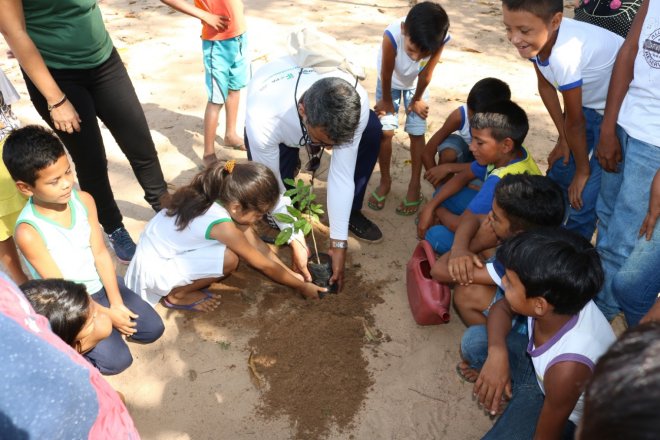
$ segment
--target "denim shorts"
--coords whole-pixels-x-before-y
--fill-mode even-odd
[[[205,70],[205,81],[209,103],[224,104],[229,90],[239,90],[246,87],[248,78],[248,62],[246,58],[247,50],[247,34],[243,34],[226,40],[202,40],[203,48],[203,59]]]
[[[394,113],[382,116],[380,120],[384,130],[395,130],[399,127],[398,118],[398,114],[402,96],[404,103],[404,112],[409,105],[417,89],[404,90],[400,90],[392,88],[391,93],[392,100],[394,107]],[[406,114],[406,120],[404,130],[407,133],[414,136],[420,136],[425,134],[427,126],[426,121],[414,112]],[[376,93],[376,101],[382,100],[382,90],[381,81],[378,79]],[[423,99],[428,102],[429,94],[428,88],[423,95]]]
[[[442,153],[442,151],[449,149],[455,151],[457,159],[456,160],[457,163],[466,163],[474,161],[474,157],[469,149],[469,145],[459,134],[451,133],[437,148],[438,155]]]

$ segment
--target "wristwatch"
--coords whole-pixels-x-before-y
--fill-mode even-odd
[[[331,240],[330,244],[331,248],[342,249],[347,249],[348,245],[347,241],[345,240]]]

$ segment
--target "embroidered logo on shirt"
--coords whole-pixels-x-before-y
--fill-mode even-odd
[[[643,47],[643,55],[649,66],[656,69],[660,69],[660,29],[657,29],[653,32],[652,32],[644,42]]]

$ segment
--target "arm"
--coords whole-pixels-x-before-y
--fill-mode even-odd
[[[49,105],[57,104],[65,95],[53,78],[36,46],[27,33],[21,0],[0,0],[0,9],[2,13],[0,17],[0,30],[21,66],[46,100]],[[80,119],[74,107],[69,101],[65,100],[63,104],[52,110],[50,115],[55,128],[70,133],[74,131],[80,131]]]
[[[557,129],[558,135],[558,140],[554,148],[548,156],[548,169],[552,168],[555,161],[561,158],[564,164],[568,163],[570,152],[565,138],[563,113],[556,89],[547,80],[541,73],[535,63],[534,65],[535,70],[537,77],[537,83],[540,96],[551,118]]]
[[[564,100],[565,116],[565,122],[564,124],[566,141],[574,159],[576,168],[574,176],[568,190],[569,201],[573,208],[580,210],[582,207],[582,192],[586,184],[590,174],[590,170],[586,136],[586,122],[582,110],[582,87],[578,87],[561,92]]]
[[[431,277],[437,281],[446,284],[452,284],[456,282],[449,273],[448,264],[450,253],[448,252],[438,258],[431,269]],[[473,274],[473,281],[475,284],[490,285],[495,285],[485,266],[483,265],[474,269]]]
[[[422,160],[424,167],[427,171],[424,177],[430,181],[427,176],[429,171],[436,166],[435,159],[437,148],[448,136],[459,129],[461,124],[461,112],[458,108],[450,113],[442,127],[430,138],[425,147],[422,154]]]
[[[92,197],[87,192],[78,191],[77,193],[81,201],[85,206],[87,210],[88,221],[91,229],[90,243],[96,269],[107,295],[110,305],[109,309],[99,305],[110,317],[115,328],[125,335],[130,335],[136,332],[136,323],[133,321],[139,317],[125,306],[122,299],[117,282],[117,278],[111,256],[104,242],[101,231],[101,227],[99,223],[95,203]]]
[[[511,388],[508,351],[506,343],[506,338],[511,329],[513,313],[507,300],[503,298],[495,303],[490,310],[487,319],[488,345],[488,353],[486,361],[483,366],[475,383],[473,392],[478,400],[491,415],[497,414],[503,396],[511,397]]]
[[[423,100],[423,95],[431,80],[435,68],[438,63],[444,46],[441,46],[439,50],[430,57],[426,65],[419,74],[415,93],[407,110],[409,112],[413,112],[419,115],[422,119],[426,119],[428,117],[429,107],[427,103]]]
[[[161,0],[161,2],[178,11],[201,20],[213,28],[217,31],[221,32],[227,29],[231,17],[215,15],[208,11],[198,8],[184,0]]]
[[[469,167],[465,168],[464,164],[447,164],[449,169],[453,169],[453,166],[462,166],[462,169],[451,178],[447,183],[443,185],[435,196],[424,206],[419,215],[418,229],[418,238],[423,239],[427,230],[432,224],[434,212],[436,208],[448,198],[457,193],[471,181],[476,177]]]
[[[544,378],[545,400],[537,424],[535,435],[535,440],[548,440],[561,439],[565,425],[592,373],[590,368],[583,363],[568,361],[553,364],[546,372]]]
[[[224,244],[229,249],[237,254],[239,258],[244,259],[247,263],[273,280],[279,283],[298,290],[306,297],[311,298],[318,298],[318,292],[326,291],[325,289],[303,281],[294,274],[278,259],[273,259],[274,254],[266,250],[256,242],[261,240],[252,231],[245,233],[230,222],[216,224],[211,230],[210,237]],[[252,234],[249,239],[248,234]],[[257,247],[253,246],[257,243]]]
[[[488,215],[485,220],[481,224],[478,231],[472,239],[469,246],[470,252],[479,253],[489,249],[495,248],[498,244],[498,239],[490,225],[490,218]]]
[[[480,258],[469,249],[470,243],[477,232],[484,216],[473,213],[468,207],[461,216],[460,222],[455,234],[452,247],[449,253],[448,268],[449,273],[453,280],[463,285],[471,284],[474,280],[474,268],[485,269],[484,265]]]
[[[51,256],[40,234],[34,227],[27,223],[20,223],[16,228],[14,238],[17,246],[25,258],[35,270],[41,278],[62,278],[62,274],[59,268]]]
[[[653,235],[657,219],[660,215],[660,167],[655,175],[651,186],[648,211],[643,222],[639,232],[640,237],[644,235],[647,241],[650,241]]]
[[[395,112],[391,96],[391,81],[395,63],[396,52],[390,40],[387,35],[384,34],[382,44],[382,54],[380,78],[381,84],[382,96],[381,100],[376,103],[374,109],[378,116],[383,116],[386,114]]]
[[[638,42],[641,30],[648,8],[649,1],[647,0],[642,5],[635,16],[629,32],[623,45],[619,51],[613,69],[608,91],[605,112],[602,121],[599,142],[596,148],[596,155],[603,169],[607,172],[617,172],[617,165],[622,159],[620,142],[616,134],[616,124],[622,103],[633,77],[634,63],[638,50]]]

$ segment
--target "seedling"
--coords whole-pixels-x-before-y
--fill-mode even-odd
[[[278,213],[274,214],[275,219],[284,224],[291,225],[282,229],[276,238],[275,244],[279,246],[289,242],[293,234],[295,234],[301,231],[305,237],[311,233],[315,256],[317,260],[317,264],[321,264],[319,259],[317,246],[313,229],[313,222],[319,221],[319,216],[325,212],[319,203],[315,203],[316,196],[313,192],[313,184],[306,184],[301,178],[296,181],[292,179],[284,179],[285,183],[291,187],[285,192],[285,196],[291,197],[292,204],[286,207],[288,214],[282,213]],[[294,207],[296,204],[298,208]]]

